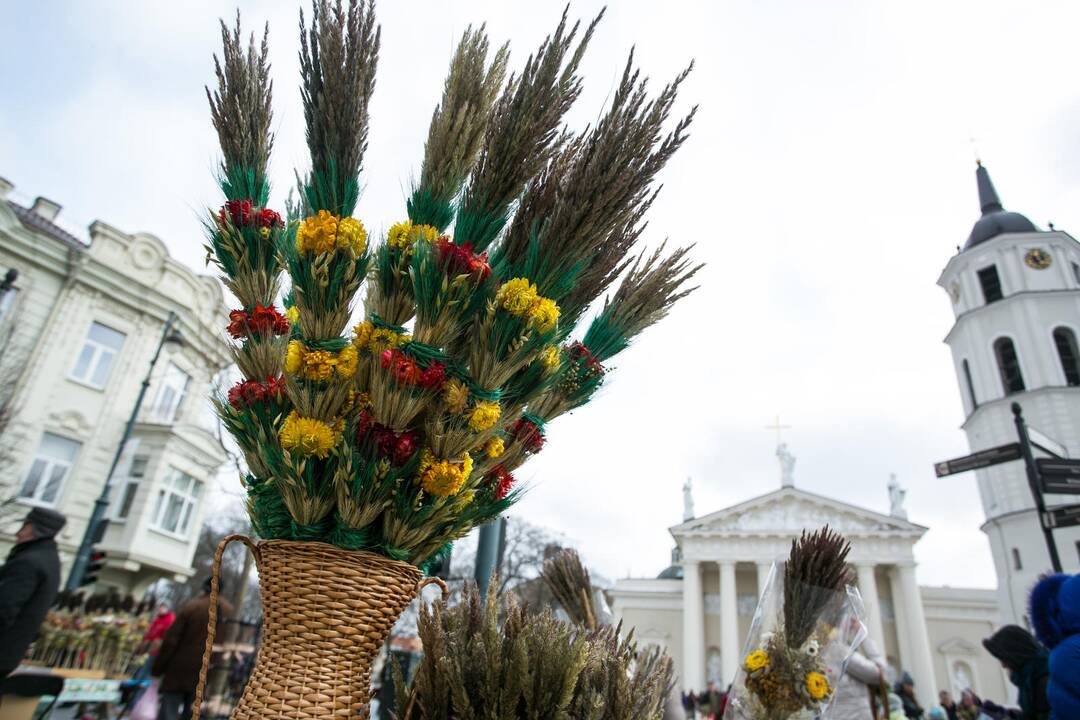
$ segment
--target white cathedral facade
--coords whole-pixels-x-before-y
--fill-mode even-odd
[[[849,538],[872,637],[884,650],[891,672],[910,671],[923,706],[935,704],[938,690],[951,690],[956,697],[965,687],[998,701],[1012,696],[1012,689],[1000,666],[980,645],[1002,623],[1025,624],[1027,592],[1040,575],[1050,570],[1049,556],[1022,461],[1015,461],[976,471],[986,519],[982,529],[988,536],[998,578],[998,591],[917,585],[913,549],[927,529],[907,519],[897,487],[890,487],[891,513],[884,515],[795,487],[790,474],[794,460],[783,445],[778,450],[784,477],[781,489],[697,518],[688,501],[683,523],[670,528],[676,546],[672,565],[657,577],[620,579],[609,593],[616,618],[635,628],[640,641],[665,647],[674,659],[683,689],[701,690],[709,680],[724,686],[733,679],[758,599],[772,563],[786,554],[794,537],[804,529],[830,525]],[[952,299],[956,322],[945,340],[952,351],[964,409],[964,428],[973,452],[1017,441],[1011,405],[1019,402],[1030,426],[1062,447],[1067,457],[1080,457],[1080,243],[1059,230],[1040,231],[1025,216],[1004,210],[987,172],[980,164],[976,172],[981,214],[963,248],[949,260],[938,281]],[[1065,572],[1080,570],[1080,527],[1053,531]],[[1046,497],[1049,507],[1077,501],[1075,497]]]

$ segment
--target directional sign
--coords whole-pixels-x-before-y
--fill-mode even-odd
[[[1080,460],[1050,459],[1038,459],[1037,464],[1042,483],[1043,493],[1072,494],[1080,494]]]
[[[1020,443],[1012,443],[977,452],[970,455],[942,462],[935,464],[935,472],[937,477],[943,477],[962,472],[983,468],[1022,458]]]
[[[1080,525],[1080,504],[1055,508],[1047,511],[1046,516],[1047,526],[1050,528],[1060,528],[1076,526]]]

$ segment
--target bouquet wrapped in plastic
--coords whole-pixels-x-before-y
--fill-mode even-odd
[[[726,719],[769,720],[828,717],[828,708],[848,659],[866,637],[865,616],[860,596],[851,583],[851,571],[845,560],[850,548],[843,536],[826,527],[813,533],[804,533],[794,542],[788,560],[774,567],[756,610],[725,715]]]

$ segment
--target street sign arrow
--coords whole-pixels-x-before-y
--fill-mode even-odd
[[[1080,460],[1048,459],[1038,459],[1037,464],[1042,483],[1043,493],[1072,494],[1080,494]]]
[[[1020,443],[1011,443],[977,452],[970,455],[934,464],[936,477],[943,477],[954,474],[987,467],[1022,458]]]
[[[1046,518],[1047,526],[1051,528],[1060,528],[1076,526],[1080,525],[1080,504],[1052,508],[1046,512]]]

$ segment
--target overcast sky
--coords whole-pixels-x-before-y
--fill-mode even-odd
[[[995,579],[973,474],[935,480],[931,463],[967,452],[958,391],[944,337],[951,323],[950,303],[935,278],[978,216],[972,137],[1008,208],[1074,233],[1080,226],[1080,84],[1076,80],[1075,38],[1080,7],[1068,2],[813,2],[744,0],[669,2],[613,2],[584,62],[586,86],[569,122],[580,127],[601,112],[633,44],[641,67],[659,84],[694,58],[697,67],[683,88],[681,108],[701,105],[690,139],[662,176],[665,187],[651,214],[648,242],[697,243],[702,288],[620,358],[601,398],[550,427],[547,449],[519,473],[533,489],[513,512],[563,533],[607,576],[653,575],[666,565],[672,539],[665,528],[681,520],[681,483],[692,475],[699,516],[779,487],[774,434],[763,428],[780,413],[794,454],[798,487],[886,512],[888,473],[896,472],[907,490],[910,519],[931,528],[916,549],[921,583],[992,587]],[[24,199],[43,194],[65,206],[60,219],[77,228],[99,218],[124,230],[153,232],[183,261],[202,270],[200,210],[220,203],[211,175],[219,156],[202,89],[212,78],[211,54],[219,48],[217,16],[234,12],[228,2],[131,2],[14,3],[0,26],[0,172]],[[529,2],[383,2],[378,9],[384,35],[359,217],[376,231],[404,216],[404,201],[453,45],[466,25],[486,21],[494,43],[510,40],[515,69],[558,20],[558,4]],[[270,21],[275,99],[274,204],[280,208],[295,167],[306,164],[298,86],[295,2],[241,2],[246,27]],[[576,0],[571,14],[588,19],[601,3]]]

